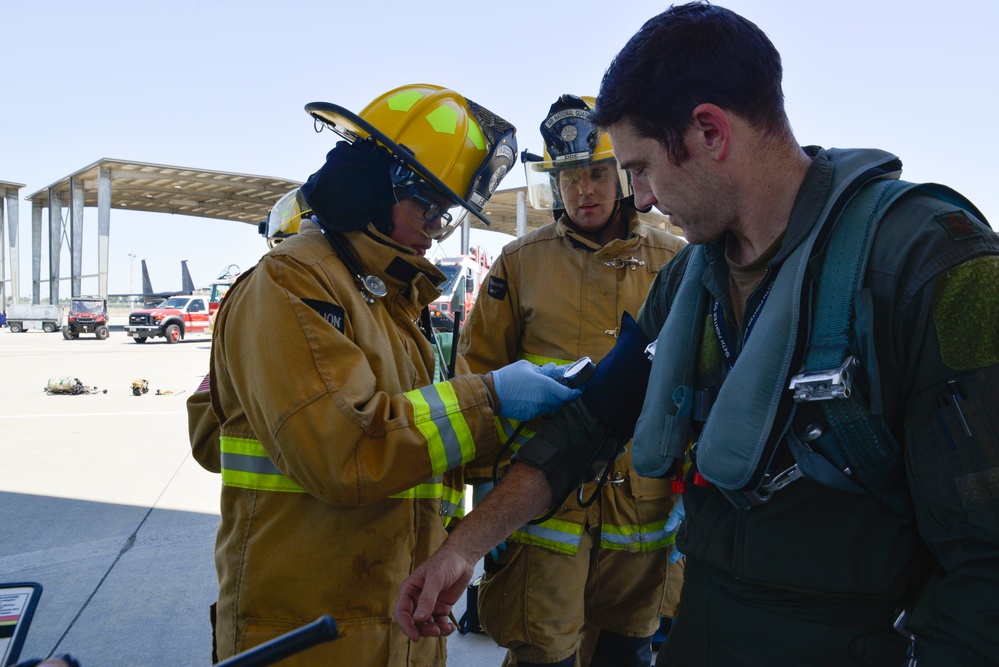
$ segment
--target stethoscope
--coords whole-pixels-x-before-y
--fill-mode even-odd
[[[313,215],[313,220],[317,225],[324,236],[331,244],[345,266],[354,278],[355,284],[365,301],[369,304],[373,304],[376,298],[385,297],[388,293],[387,286],[381,278],[365,272],[355,258],[348,244],[339,232],[328,232]]]

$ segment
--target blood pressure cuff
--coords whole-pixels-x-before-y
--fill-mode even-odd
[[[614,453],[615,447],[619,440],[602,421],[579,400],[567,403],[552,417],[546,420],[531,440],[520,447],[513,459],[540,469],[551,484],[553,497],[558,503],[585,481],[590,481]]]
[[[592,378],[586,382],[581,400],[599,421],[613,429],[615,436],[626,440],[632,438],[645,398],[652,364],[644,351],[650,342],[630,314],[625,311],[622,315],[620,333],[614,348],[598,363]]]

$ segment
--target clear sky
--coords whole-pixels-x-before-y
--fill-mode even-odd
[[[21,196],[30,195],[103,157],[304,180],[321,165],[335,138],[328,131],[317,135],[303,105],[327,100],[357,111],[382,92],[406,83],[427,82],[451,87],[517,125],[520,149],[540,150],[539,122],[559,93],[595,94],[608,62],[644,21],[668,6],[662,1],[626,0],[461,2],[450,0],[344,2],[340,0],[176,0],[164,3],[60,0],[4,2],[0,57],[5,72],[0,117],[0,180],[26,184]],[[719,2],[756,22],[770,37],[783,56],[787,112],[800,143],[836,147],[879,147],[901,156],[905,179],[949,184],[971,198],[995,224],[999,219],[999,139],[995,127],[999,98],[999,4],[991,0],[836,0],[730,0]],[[114,209],[111,214],[109,292],[139,290],[138,259],[147,259],[154,289],[180,288],[179,260],[187,259],[196,284],[205,285],[229,264],[249,268],[267,248],[252,225],[189,217],[147,214]],[[30,202],[20,201],[20,296],[31,294]],[[85,210],[84,273],[96,272],[97,210]],[[495,255],[509,236],[472,231],[472,243]],[[523,172],[518,168],[500,187],[524,185]],[[458,241],[448,240],[440,254],[455,254]],[[64,245],[61,268],[69,276],[68,249]],[[97,292],[96,279],[84,282],[83,292]],[[47,244],[42,253],[42,276],[47,278]],[[59,294],[69,296],[68,280]]]

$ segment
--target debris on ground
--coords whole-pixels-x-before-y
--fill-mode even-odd
[[[187,390],[182,390],[178,392],[171,390],[162,390],[158,389],[155,391],[155,395],[178,395],[184,394]]]
[[[78,378],[72,377],[51,377],[48,382],[44,390],[46,394],[51,395],[59,394],[64,395],[75,395],[86,394],[107,393],[107,389],[101,390],[95,386],[85,386]]]

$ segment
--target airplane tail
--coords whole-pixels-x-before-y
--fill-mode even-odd
[[[195,286],[187,265],[187,260],[181,260],[182,272],[182,291],[186,294],[193,294],[195,290]]]
[[[142,281],[142,293],[144,297],[151,297],[154,293],[149,276],[145,259],[141,259]]]

